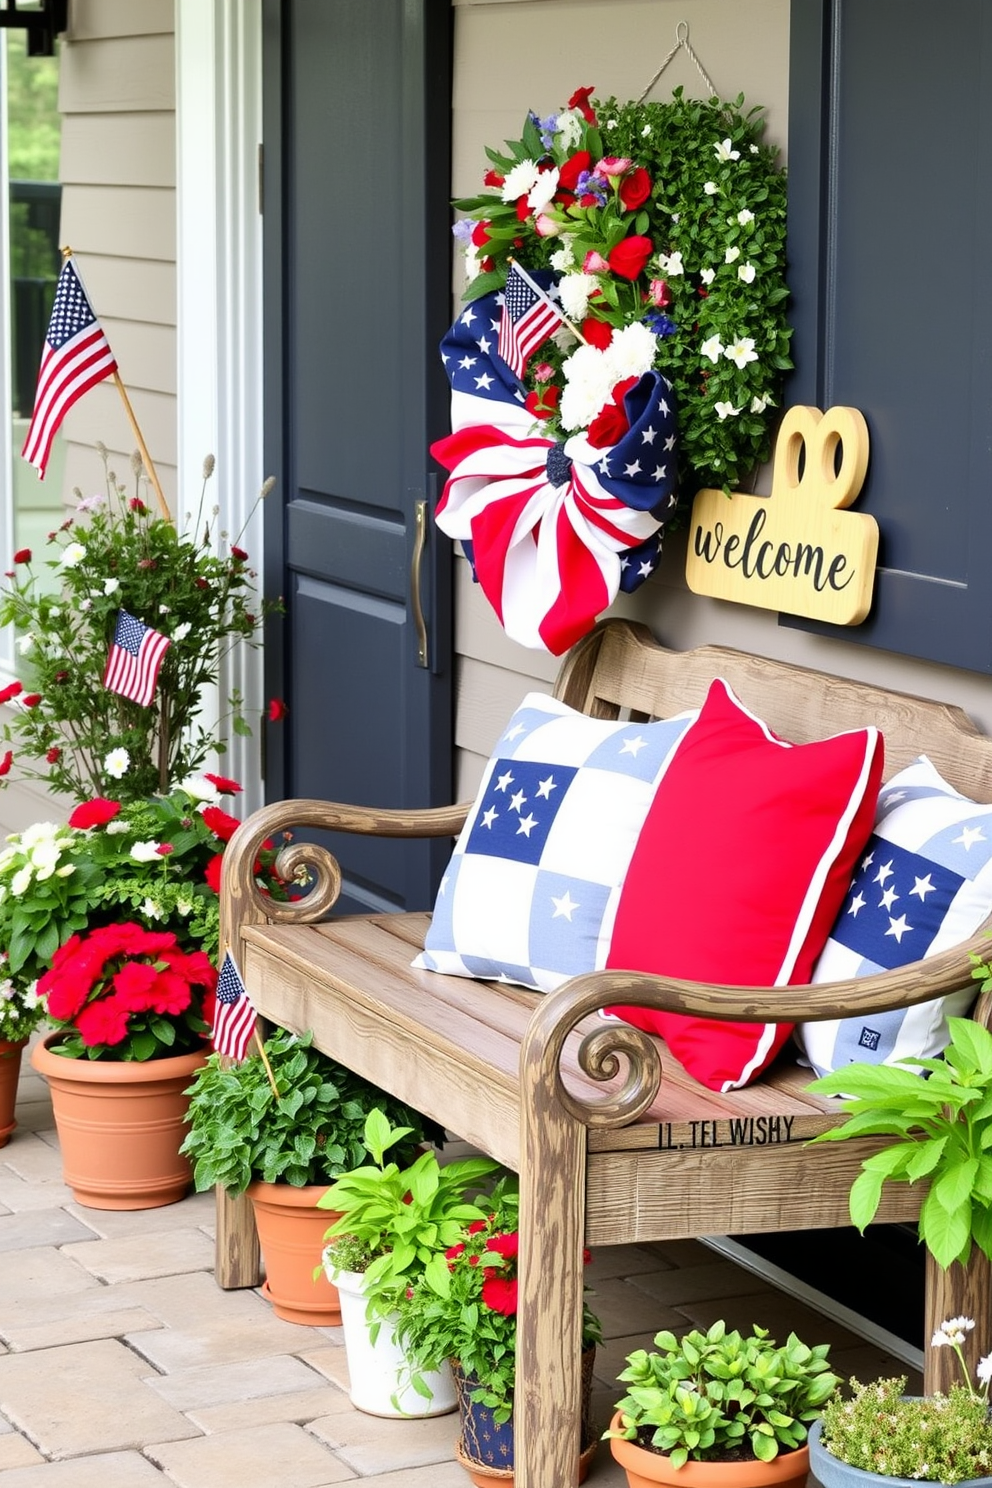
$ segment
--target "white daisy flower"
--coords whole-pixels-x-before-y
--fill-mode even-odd
[[[72,542],[67,545],[63,551],[59,566],[66,569],[76,567],[86,556],[86,550],[82,543]]]
[[[118,747],[108,753],[103,762],[103,768],[105,773],[112,778],[121,779],[126,773],[131,763],[129,751],[122,747]]]

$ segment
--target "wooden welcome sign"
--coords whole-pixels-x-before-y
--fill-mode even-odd
[[[878,526],[873,516],[847,511],[861,490],[868,463],[869,437],[864,415],[854,408],[834,406],[824,414],[818,408],[799,405],[786,412],[776,442],[770,498],[701,488],[692,507],[686,578],[692,592],[849,626],[862,621],[870,610],[878,546]]]

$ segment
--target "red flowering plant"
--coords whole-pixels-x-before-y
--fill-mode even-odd
[[[235,781],[216,775],[192,776],[167,795],[126,803],[97,795],[77,804],[67,824],[36,823],[9,838],[0,856],[0,1037],[12,1019],[27,1033],[45,1015],[62,1033],[54,1051],[74,1058],[142,1060],[196,1048],[211,1028],[218,939],[220,865],[226,845],[239,821],[219,803],[241,789]],[[289,890],[275,872],[276,844],[267,841],[255,866],[260,882],[274,897],[286,899]]]
[[[77,800],[110,793],[123,802],[165,792],[225,751],[224,733],[251,735],[241,696],[235,689],[227,699],[227,712],[216,728],[200,714],[204,695],[218,685],[226,658],[239,645],[257,646],[266,615],[281,610],[279,601],[261,600],[254,588],[255,576],[240,538],[219,529],[218,508],[206,505],[206,488],[215,466],[212,455],[205,460],[199,507],[175,524],[151,508],[140,455],[132,458],[134,486],[130,494],[107,465],[107,450],[97,445],[105,466],[106,492],[84,497],[77,489],[75,512],[49,536],[41,553],[18,549],[0,591],[0,625],[12,626],[22,675],[0,690],[0,702],[9,704],[0,733],[0,778],[14,773],[39,780]],[[150,704],[136,701],[104,685],[112,640],[122,611],[167,641]],[[275,721],[285,715],[282,703],[267,715]],[[266,481],[257,499],[264,499],[274,482]]]
[[[532,274],[560,308],[563,324],[532,355],[523,375],[527,407],[550,436],[563,440],[584,431],[592,448],[607,450],[630,428],[623,397],[644,373],[655,370],[670,382],[677,402],[679,483],[690,496],[699,485],[738,487],[768,454],[792,334],[785,317],[786,180],[774,147],[763,143],[759,108],[742,113],[743,100],[689,100],[677,88],[670,102],[593,101],[590,86],[574,91],[567,107],[543,119],[531,111],[519,139],[486,151],[490,163],[479,195],[456,200],[453,206],[469,215],[454,225],[465,252],[468,301],[503,289],[511,258]]]
[[[516,1347],[518,1223],[519,1198],[516,1176],[506,1175],[495,1183],[489,1196],[478,1199],[486,1215],[465,1225],[457,1241],[445,1250],[446,1268],[428,1268],[410,1284],[397,1302],[397,1332],[415,1369],[434,1370],[447,1361],[456,1361],[468,1380],[475,1382],[473,1397],[491,1410],[497,1423],[508,1420],[512,1413]],[[583,1307],[582,1351],[602,1340],[599,1320],[586,1302]]]

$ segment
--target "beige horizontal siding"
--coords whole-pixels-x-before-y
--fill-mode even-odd
[[[171,190],[139,187],[68,185],[63,193],[61,228],[62,241],[80,254],[97,253],[128,258],[162,260],[174,263],[176,252],[176,215],[175,192]],[[85,257],[81,265],[85,279]]]
[[[171,112],[136,112],[125,114],[78,114],[63,127],[60,166],[60,177],[63,184],[90,185],[175,187],[176,177],[175,119]]]
[[[172,32],[174,24],[174,0],[70,0],[67,39],[73,42]]]
[[[111,317],[115,320],[133,320],[148,325],[176,326],[176,268],[174,262],[158,260],[121,258],[90,251],[78,253],[77,265],[83,277],[89,298],[102,324]]]
[[[172,34],[154,34],[69,42],[61,50],[59,105],[63,113],[125,113],[175,109],[174,40]]]

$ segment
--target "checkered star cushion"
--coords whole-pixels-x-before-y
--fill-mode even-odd
[[[551,990],[568,978],[603,966],[620,893],[642,824],[677,743],[696,715],[690,711],[669,720],[650,723],[614,723],[590,718],[541,693],[526,696],[498,743],[441,884],[423,953],[412,964],[425,969],[480,978],[501,978],[543,991]]]
[[[992,806],[977,804],[953,790],[924,755],[886,783],[880,794],[874,831],[814,972],[817,983],[868,975],[931,956],[967,939],[992,913]],[[855,1061],[894,1064],[910,1057],[936,1057],[948,1043],[947,1017],[965,1015],[976,993],[970,989],[906,1009],[842,1020],[801,1025],[796,1034],[801,1049],[817,1074],[824,1074]]]

